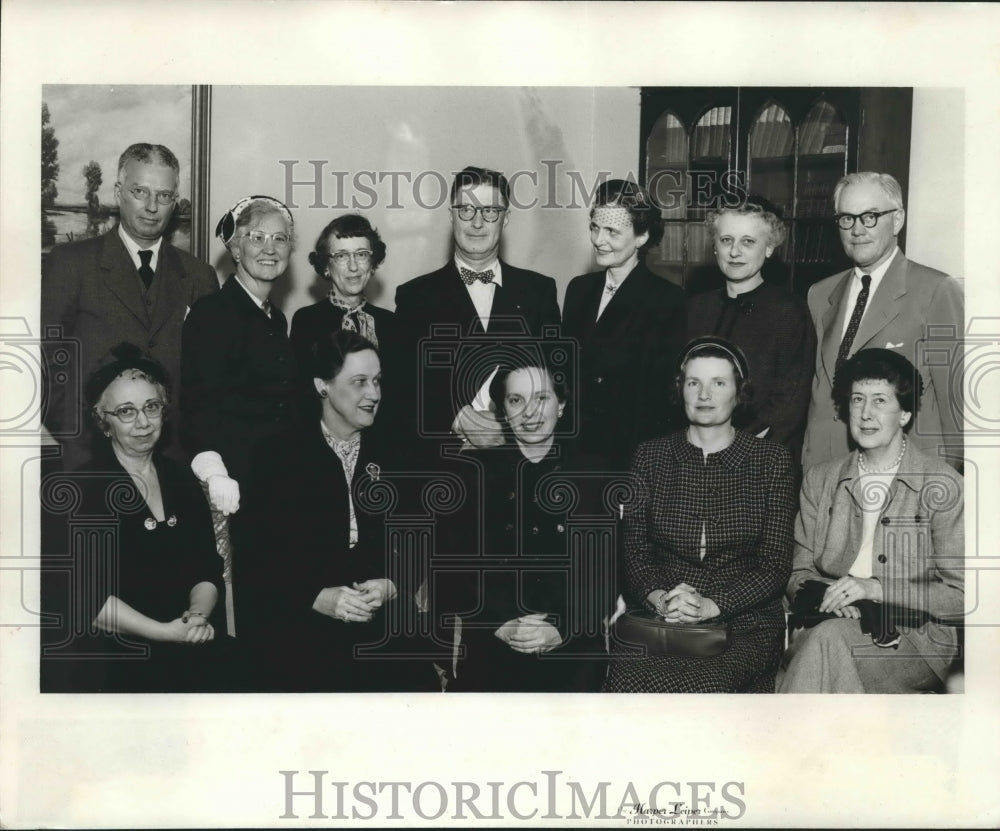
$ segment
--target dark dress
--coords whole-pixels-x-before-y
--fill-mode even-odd
[[[670,402],[671,381],[676,370],[676,358],[685,338],[683,291],[639,263],[622,283],[598,320],[597,313],[605,288],[605,271],[576,276],[566,289],[562,334],[578,342],[579,372],[577,386],[580,430],[577,452],[598,460],[607,469],[627,471],[631,455],[640,442],[668,433],[677,424]]]
[[[190,590],[198,583],[211,582],[221,591],[222,560],[216,553],[210,513],[202,489],[188,469],[161,455],[155,459],[163,501],[165,519],[157,523],[133,482],[110,451],[78,471],[46,478],[42,487],[43,521],[51,523],[53,548],[43,552],[43,610],[61,615],[61,625],[43,630],[42,691],[71,692],[175,692],[209,690],[228,686],[224,628],[217,603],[212,617],[216,641],[198,645],[148,642],[138,636],[105,634],[91,624],[111,594],[156,622],[171,622],[188,610]],[[75,503],[60,498],[74,492],[79,496]]]
[[[202,298],[191,309],[184,323],[181,369],[185,406],[182,416],[182,434],[192,456],[207,450],[218,451],[226,465],[230,476],[241,484],[249,472],[251,459],[256,443],[289,427],[294,421],[298,400],[298,375],[284,315],[274,306],[270,318],[255,303],[232,275],[217,293]]]
[[[636,656],[634,648],[614,642],[606,692],[772,692],[784,640],[784,616],[781,596],[790,572],[794,502],[789,452],[778,444],[738,430],[730,447],[704,458],[702,450],[688,442],[685,430],[641,445],[634,456],[632,471],[634,497],[625,507],[625,550],[626,600],[630,608],[646,608],[646,596],[655,589],[671,589],[684,581],[718,604],[722,619],[729,623],[734,638],[725,652],[713,658]],[[706,538],[706,557],[698,557],[703,527]]]
[[[600,634],[601,616],[610,604],[612,564],[599,564],[582,551],[571,552],[570,501],[565,500],[573,478],[556,443],[544,459],[532,464],[514,444],[499,447],[463,453],[455,463],[466,486],[466,502],[456,517],[446,517],[440,526],[441,541],[432,563],[431,605],[444,633],[439,640],[454,639],[450,623],[455,614],[461,617],[461,656],[457,665],[457,677],[450,679],[447,691],[513,691],[540,692],[599,691],[606,665],[605,645]],[[518,653],[493,634],[503,623],[531,613],[543,613],[562,635],[563,645],[543,654]],[[606,562],[614,557],[611,544],[603,552]]]
[[[750,291],[729,299],[725,287],[688,298],[686,306],[688,339],[713,334],[733,342],[743,350],[748,359],[754,392],[755,418],[745,429],[755,435],[770,427],[766,437],[789,448],[796,461],[800,454],[815,364],[817,340],[806,302],[776,285],[765,283]]]
[[[234,572],[235,593],[239,598],[240,636],[254,656],[253,689],[291,692],[354,691],[418,691],[440,689],[430,660],[412,660],[404,635],[413,632],[415,610],[413,599],[419,580],[406,565],[395,546],[390,548],[385,517],[388,464],[367,434],[363,435],[352,488],[358,528],[358,543],[351,548],[348,491],[342,463],[325,441],[318,421],[273,437],[259,447],[244,504],[252,525],[251,541]],[[320,590],[388,576],[397,586],[398,598],[385,604],[368,623],[347,623],[312,610]]]

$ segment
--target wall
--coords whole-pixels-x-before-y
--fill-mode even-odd
[[[357,204],[379,230],[389,249],[387,258],[370,285],[369,297],[378,304],[393,309],[396,285],[441,266],[450,254],[450,220],[445,191],[454,173],[469,163],[499,169],[513,178],[514,198],[525,208],[514,210],[505,234],[502,255],[512,263],[553,276],[559,284],[560,300],[571,277],[593,268],[587,232],[587,199],[575,182],[591,193],[599,170],[615,177],[638,174],[639,91],[634,88],[374,87],[217,87],[213,88],[211,132],[211,226],[241,196],[258,193],[272,195],[292,205],[298,239],[285,284],[276,290],[276,299],[287,314],[325,295],[328,285],[315,274],[306,259],[325,223]],[[233,265],[219,241],[213,240],[210,259],[224,277]]]
[[[914,88],[909,191],[907,209],[907,256],[963,280],[965,273],[964,247],[965,243],[965,99],[963,89]]]

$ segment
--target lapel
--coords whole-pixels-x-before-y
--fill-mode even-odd
[[[150,291],[152,301],[150,333],[154,334],[171,320],[179,308],[186,308],[187,304],[184,295],[184,287],[182,282],[186,276],[174,249],[164,240],[161,244],[156,273]]]
[[[646,271],[639,263],[620,285],[610,300],[600,318],[594,323],[594,332],[599,336],[620,330],[623,325],[628,325],[642,308],[646,292]],[[591,319],[596,315],[604,283],[604,277],[602,273],[598,282],[597,298],[594,303]]]
[[[844,308],[844,300],[854,271],[853,267],[841,274],[828,299],[828,305],[821,318],[821,324],[823,328],[823,340],[820,348],[824,369],[832,386],[836,365],[836,361],[842,338],[842,333],[846,312]]]
[[[906,280],[907,262],[901,251],[894,258],[875,293],[871,298],[855,338],[854,351],[871,345],[870,341],[894,319],[898,316],[900,308],[899,299],[907,293]]]
[[[120,300],[122,304],[141,324],[144,328],[148,328],[150,321],[143,299],[135,266],[124,244],[121,240],[117,226],[104,235],[99,265],[104,282],[112,293]]]
[[[467,289],[463,282],[453,258],[442,270],[442,290],[440,298],[441,322],[457,322],[460,328],[458,335],[460,339],[471,335],[480,335],[485,333],[479,320],[478,314]]]
[[[527,319],[527,314],[522,304],[525,299],[524,293],[521,289],[521,275],[518,270],[500,259],[500,266],[502,273],[503,285],[496,285],[490,315],[490,325],[493,330],[492,322],[496,318],[510,318]]]
[[[597,313],[604,289],[605,273],[593,273],[584,276],[582,283],[580,295],[579,314],[580,318],[578,328],[584,339],[588,338],[597,325]]]

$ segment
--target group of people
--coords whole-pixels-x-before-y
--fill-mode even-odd
[[[962,292],[955,279],[907,260],[895,244],[905,217],[899,185],[885,173],[850,173],[833,192],[834,219],[853,268],[813,285],[807,302],[764,280],[761,267],[783,241],[783,219],[762,199],[712,211],[708,218],[724,287],[693,297],[645,268],[645,253],[664,236],[660,212],[639,185],[607,180],[596,191],[588,229],[598,270],[569,282],[561,312],[554,279],[500,260],[502,233],[512,218],[508,180],[497,171],[469,166],[456,176],[449,195],[455,257],[442,268],[399,285],[395,313],[368,303],[364,290],[388,252],[379,232],[360,214],[339,215],[323,229],[308,259],[330,294],[287,320],[270,298],[296,244],[293,213],[273,196],[248,196],[236,202],[215,228],[234,264],[220,289],[212,270],[162,239],[177,195],[178,161],[166,147],[141,143],[122,153],[115,188],[120,224],[104,237],[55,247],[44,265],[42,315],[47,330],[78,343],[78,377],[49,390],[46,424],[62,446],[43,480],[43,606],[59,623],[42,630],[42,689],[110,691],[270,690],[307,691],[901,692],[938,689],[958,656],[963,597],[961,409],[942,361],[913,364],[930,327],[963,326]],[[68,482],[82,496],[70,505],[59,495]]]

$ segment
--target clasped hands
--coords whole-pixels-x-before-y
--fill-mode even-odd
[[[186,613],[182,616],[166,624],[164,640],[177,643],[202,644],[214,639],[214,628],[208,621],[206,616],[196,613]]]
[[[495,631],[494,635],[516,651],[526,654],[547,652],[559,646],[562,642],[562,637],[556,627],[547,621],[545,613],[533,613],[506,622]]]
[[[469,405],[465,405],[457,414],[451,425],[451,431],[463,440],[463,448],[473,447],[486,448],[502,445],[505,441],[502,426],[492,411],[475,409]]]
[[[871,600],[877,602],[883,602],[882,584],[875,578],[861,578],[848,575],[836,580],[829,585],[818,608],[819,613],[832,613],[838,617],[860,619],[861,613],[859,609],[852,604],[859,600]]]
[[[714,601],[701,595],[695,588],[685,583],[681,583],[671,590],[659,589],[649,593],[647,601],[657,614],[667,621],[675,623],[697,623],[720,616],[720,610]]]
[[[355,583],[350,586],[327,587],[321,590],[313,604],[313,609],[322,614],[349,623],[370,621],[375,611],[385,603],[395,598],[397,593],[394,583],[387,578],[377,578]]]

